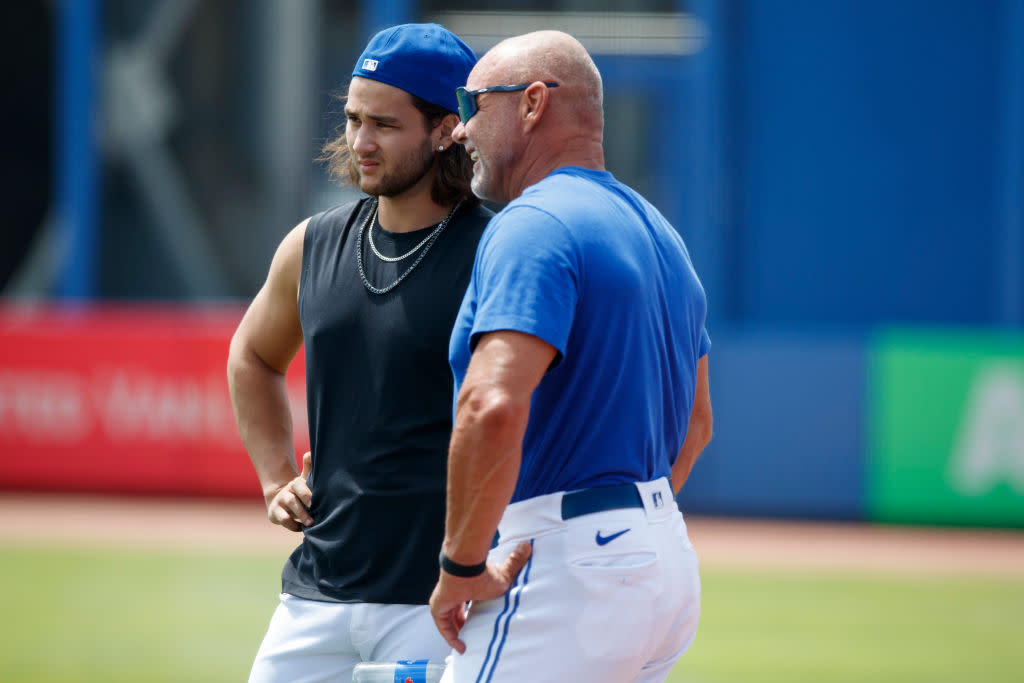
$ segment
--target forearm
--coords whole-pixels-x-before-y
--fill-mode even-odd
[[[265,498],[268,502],[279,489],[298,475],[295,461],[292,414],[286,387],[285,376],[262,362],[254,353],[232,347],[228,368],[228,384],[235,416],[239,431],[260,482]]]
[[[710,441],[711,436],[710,429],[705,428],[704,423],[699,422],[695,424],[691,420],[684,443],[672,467],[672,475],[673,492],[677,495],[685,483],[692,469],[700,454]]]
[[[712,439],[713,415],[709,385],[709,362],[706,354],[698,360],[695,391],[684,442],[672,468],[672,480],[674,493],[678,494],[685,483],[698,457]]]
[[[442,548],[448,557],[461,564],[477,564],[485,559],[502,515],[514,491],[521,462],[521,446],[528,416],[528,407],[510,405],[489,390],[468,388],[460,394],[449,455],[446,533]]]

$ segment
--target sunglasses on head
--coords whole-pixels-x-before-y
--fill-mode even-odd
[[[524,90],[529,87],[533,83],[524,83],[515,85],[500,85],[487,87],[475,90],[467,90],[463,87],[457,87],[456,92],[459,110],[459,117],[464,125],[478,110],[476,100],[477,96],[485,93],[496,92],[511,92]],[[554,82],[545,82],[544,85],[550,88],[558,87],[559,84]]]

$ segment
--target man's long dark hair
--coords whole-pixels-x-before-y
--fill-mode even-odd
[[[480,202],[471,191],[470,184],[472,177],[472,162],[462,145],[454,143],[442,152],[437,152],[437,171],[431,189],[431,199],[440,206],[452,206],[463,199],[470,205]],[[326,163],[330,176],[343,184],[358,185],[358,173],[352,162],[351,152],[347,144],[344,129],[324,145],[319,160]],[[423,116],[425,132],[429,132],[439,125],[444,117],[453,113],[444,108],[426,101],[410,93],[411,102]],[[347,96],[341,96],[337,98],[343,101]]]

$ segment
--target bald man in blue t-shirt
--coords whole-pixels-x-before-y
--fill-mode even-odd
[[[441,633],[456,650],[443,681],[662,681],[693,640],[699,616],[700,588],[696,557],[674,498],[711,436],[705,294],[680,236],[654,207],[603,169],[601,77],[582,45],[565,33],[543,31],[505,40],[480,59],[459,94],[461,124],[452,133],[474,160],[473,192],[481,197],[510,204],[489,223],[478,248],[471,281],[455,324],[449,354],[456,382],[455,426],[449,452],[446,531],[440,562],[442,571],[430,604]]]

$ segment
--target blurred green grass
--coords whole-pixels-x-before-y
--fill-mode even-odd
[[[704,568],[702,617],[696,643],[671,674],[670,683],[785,682],[790,683],[1024,681],[1024,579],[766,571],[727,571]],[[276,603],[282,557],[276,554],[206,554],[192,550],[147,551],[9,546],[0,550],[5,585],[0,602],[0,680],[14,682],[243,681]]]
[[[6,547],[0,551],[0,561],[6,580],[0,606],[4,618],[0,627],[0,681],[32,683],[85,682],[244,681],[276,604],[284,556],[204,554],[186,550],[144,551],[97,549],[45,549],[33,547]]]
[[[981,577],[864,573],[753,571],[744,572],[702,570],[702,615],[695,644],[673,670],[670,683],[813,683],[917,682],[938,683],[1024,683],[1024,579]]]

